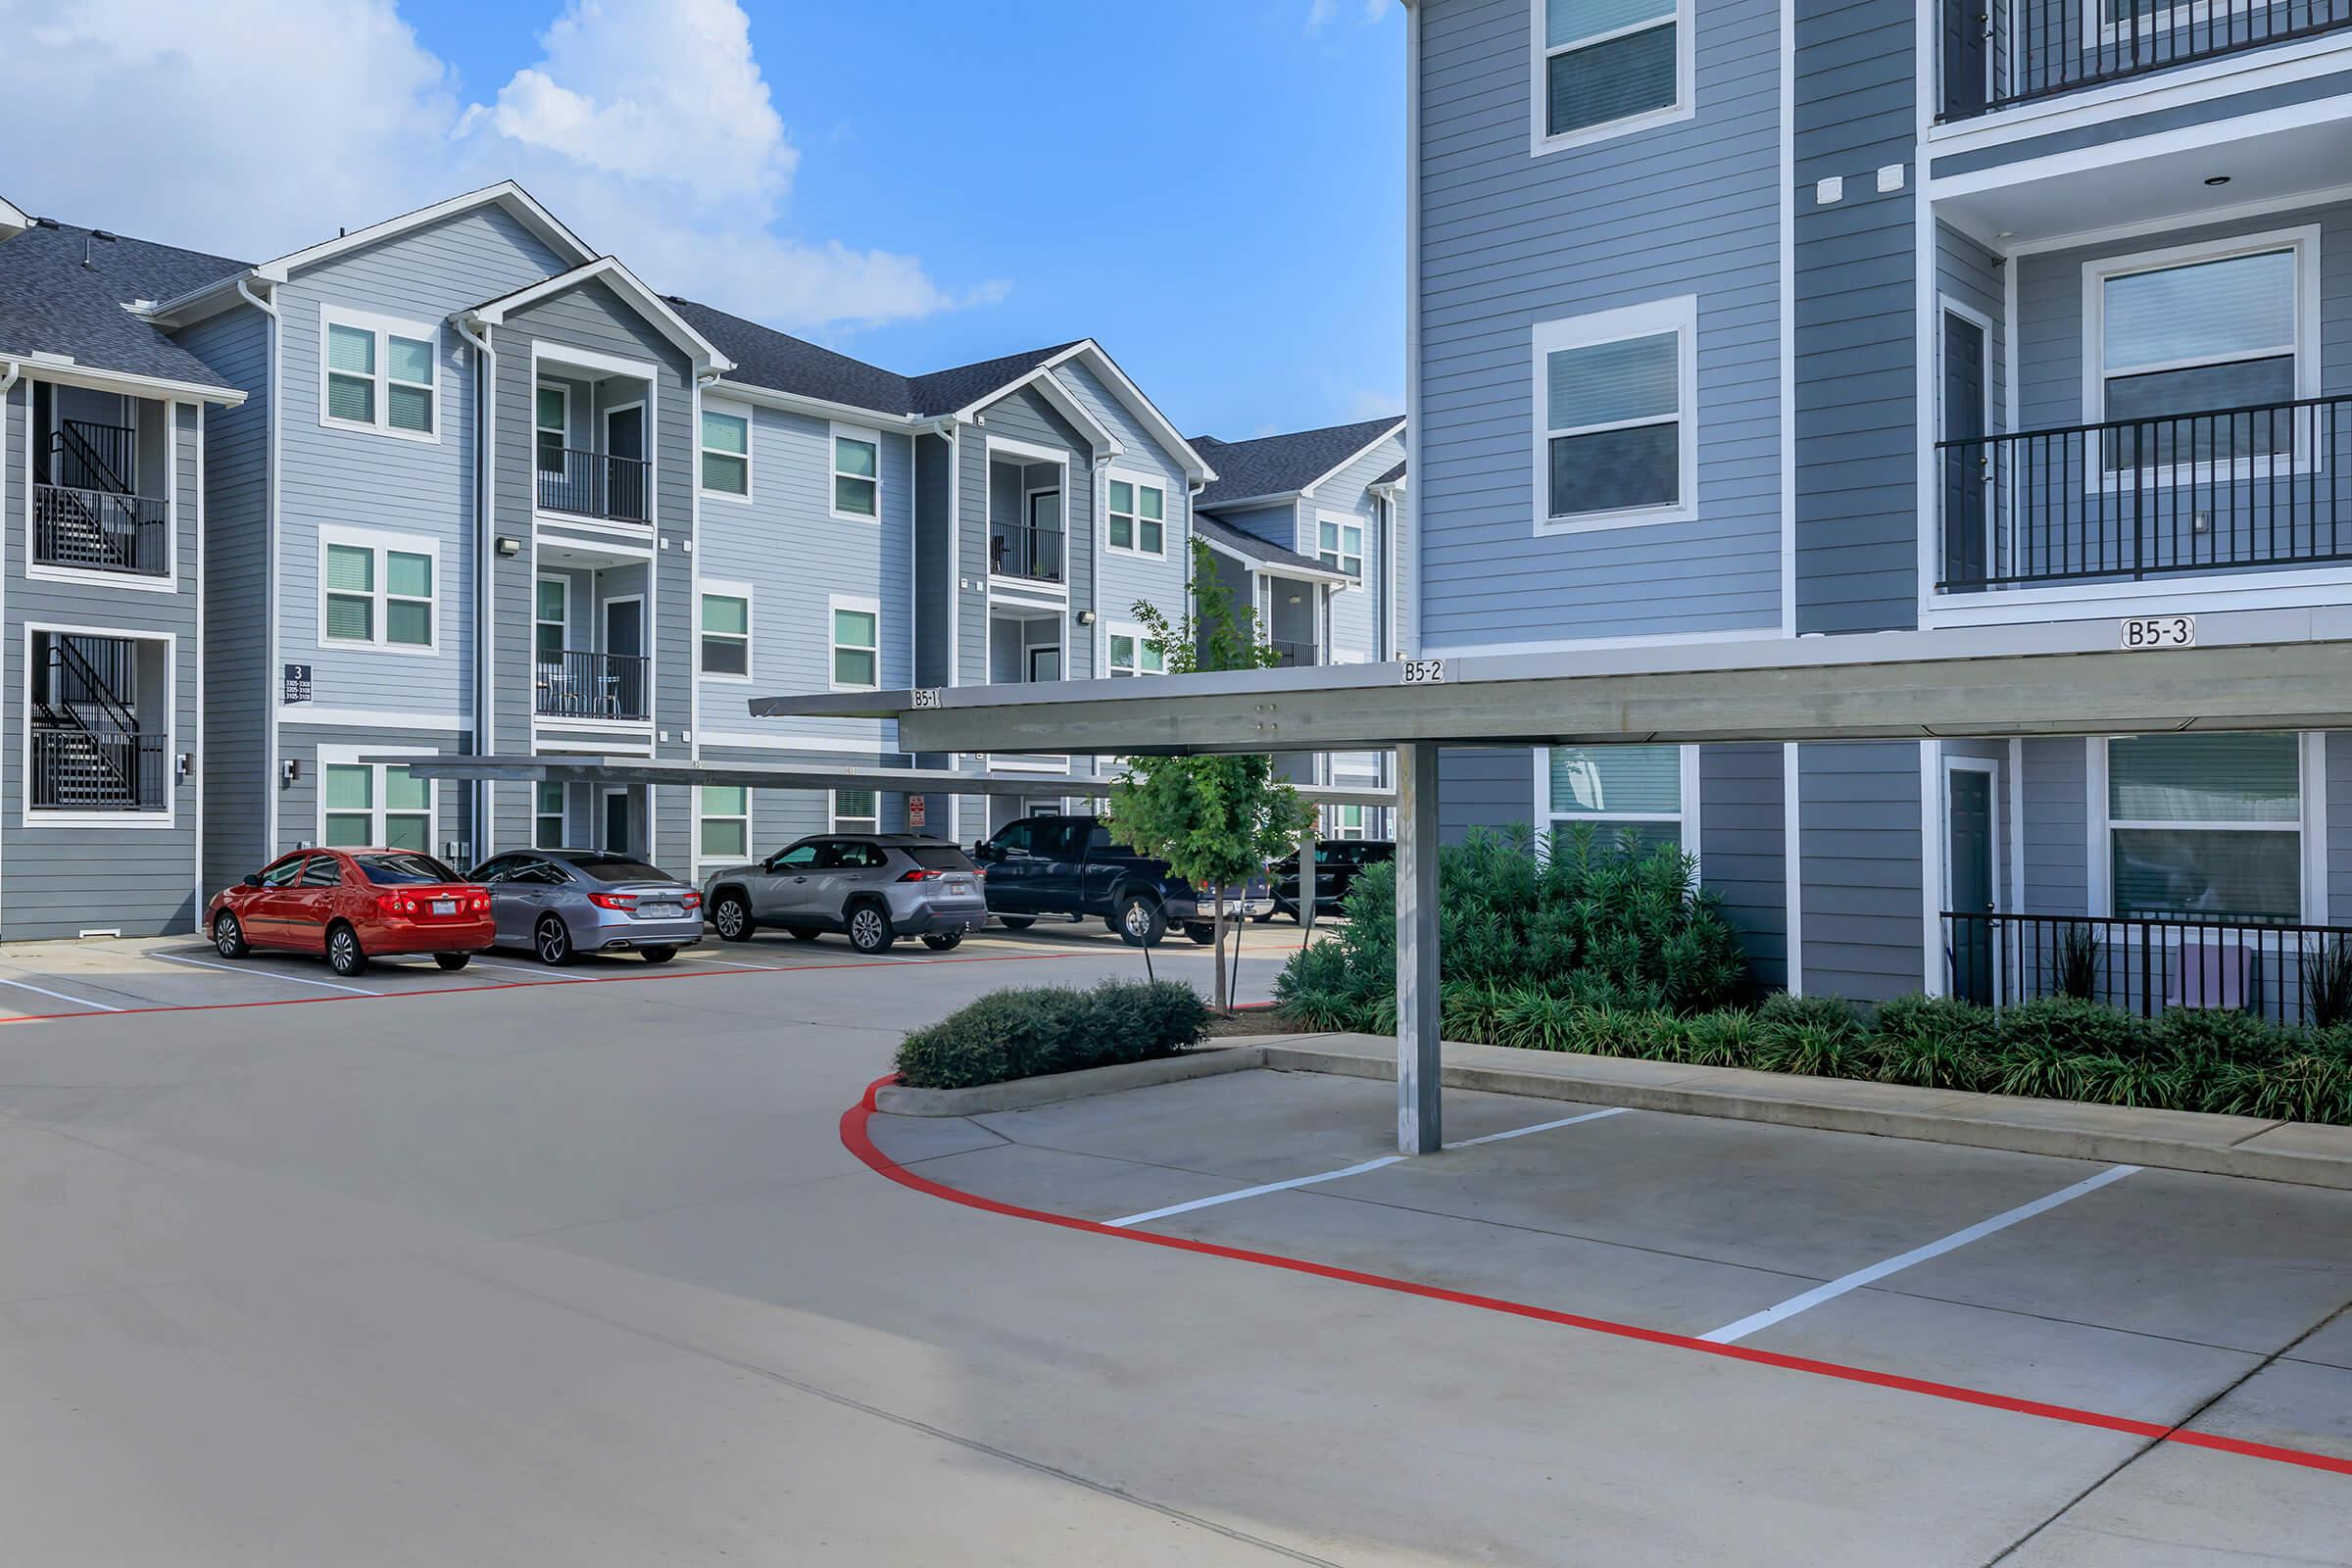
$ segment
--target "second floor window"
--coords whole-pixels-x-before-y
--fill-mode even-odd
[[[870,437],[836,432],[832,437],[833,452],[832,506],[835,515],[869,520],[878,518],[878,442]]]
[[[1363,527],[1321,518],[1318,523],[1318,558],[1324,565],[1359,579],[1363,573]]]
[[[1695,455],[1690,416],[1695,398],[1695,300],[1688,298],[1540,324],[1535,330],[1538,530],[1590,528],[1680,519],[1694,515]]]
[[[1113,630],[1108,635],[1107,674],[1112,677],[1131,677],[1165,673],[1165,654],[1157,645],[1148,641],[1136,630]]]
[[[1162,487],[1132,480],[1114,478],[1108,483],[1107,532],[1110,549],[1156,557],[1165,554],[1165,492]]]
[[[878,612],[872,609],[849,608],[836,604],[832,610],[832,683],[839,688],[871,689],[878,688]]]
[[[536,582],[534,643],[537,660],[542,663],[559,663],[565,650],[567,635],[568,585],[563,578],[543,578]]]
[[[339,320],[329,316],[322,320],[322,422],[416,438],[437,437],[436,334],[427,326],[408,328],[359,318]]]
[[[1685,117],[1689,110],[1690,21],[1684,0],[1531,0],[1538,12],[1537,150],[1544,151]]]
[[[564,470],[568,420],[568,392],[562,386],[541,386],[536,390],[535,411],[535,435],[536,468],[541,472],[562,474]]]
[[[742,595],[705,593],[701,602],[701,670],[707,674],[737,677],[749,675],[750,600]]]
[[[434,558],[432,553],[353,539],[327,539],[324,548],[322,637],[328,642],[423,649],[434,645]]]
[[[702,487],[707,491],[726,496],[749,497],[751,484],[749,436],[751,423],[748,416],[706,408],[702,417],[701,462]]]
[[[2096,396],[2103,422],[2156,421],[2104,435],[2106,469],[2257,455],[2289,450],[2292,417],[2248,416],[2227,420],[2183,419],[2173,416],[2283,405],[2294,401],[2303,383],[2304,324],[2299,307],[2301,247],[2293,242],[2235,254],[2206,255],[2168,266],[2093,264],[2097,342]]]

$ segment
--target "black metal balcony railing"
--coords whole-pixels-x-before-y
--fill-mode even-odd
[[[1273,639],[1268,644],[1276,653],[1276,667],[1310,667],[1318,663],[1317,649],[1313,643]]]
[[[1065,581],[1063,530],[1034,525],[1013,525],[992,524],[990,543],[990,568],[992,575],[1015,577],[1036,581],[1059,583]]]
[[[2013,105],[2352,25],[2352,0],[1945,0],[1941,32],[1944,120],[1961,120]]]
[[[96,729],[72,724],[55,726],[36,725],[30,733],[28,789],[33,809],[124,812],[165,810],[167,804],[168,736]]]
[[[38,483],[34,485],[33,560],[37,564],[160,577],[168,573],[168,504],[160,498],[116,494],[103,490]]]
[[[651,717],[650,658],[566,650],[552,658],[542,655],[536,662],[535,712],[546,716],[592,719],[645,720]]]
[[[2242,1010],[2286,1023],[2311,1024],[2322,964],[2334,947],[2352,943],[2352,927],[2298,924],[2222,916],[2095,916],[1946,912],[1942,915],[1946,968],[1952,995],[1984,1004],[2005,1005],[2043,997],[2066,996],[2100,1002],[2151,1018],[2173,1007]]]
[[[2088,579],[2140,579],[2171,574],[2307,564],[2352,559],[2352,397],[2338,397],[1939,442],[1942,591],[1956,591]]]
[[[52,436],[49,480],[66,487],[127,494],[135,488],[137,435],[135,427],[67,418]]]
[[[651,520],[650,465],[644,461],[579,449],[543,447],[535,454],[538,509],[617,521],[646,522]]]

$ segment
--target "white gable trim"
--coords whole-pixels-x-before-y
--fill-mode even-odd
[[[507,180],[411,212],[264,263],[254,270],[259,277],[271,282],[285,282],[293,271],[318,264],[355,250],[496,202],[575,265],[595,259],[596,252],[515,182]]]
[[[1347,458],[1301,489],[1299,494],[1312,499],[1320,486],[1335,477],[1359,461],[1374,448],[1392,439],[1399,439],[1407,421],[1400,417],[1387,430],[1352,453]]]
[[[1097,343],[1089,337],[1050,362],[1049,369],[1083,356],[1120,401],[1179,458],[1188,476],[1203,484],[1214,481],[1217,475],[1205,460]]]
[[[15,232],[29,226],[32,220],[30,216],[5,198],[0,196],[0,230]]]
[[[466,313],[472,318],[492,325],[503,324],[509,315],[556,294],[599,279],[607,282],[701,366],[722,371],[734,368],[734,364],[615,258],[602,257],[515,291]]]
[[[983,422],[985,410],[1033,385],[1044,399],[1090,441],[1098,457],[1116,458],[1126,450],[1114,432],[1090,413],[1051,371],[1051,366],[1043,366],[958,411],[953,417],[959,421]]]

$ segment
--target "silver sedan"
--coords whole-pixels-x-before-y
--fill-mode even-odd
[[[527,949],[548,965],[566,965],[579,953],[633,951],[650,963],[662,963],[703,938],[702,895],[692,887],[633,858],[591,851],[536,850],[498,855],[473,870],[469,879],[489,886],[498,946]]]

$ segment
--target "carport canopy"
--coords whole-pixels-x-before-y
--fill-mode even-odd
[[[2162,731],[2352,728],[2352,607],[2319,607],[1792,637],[1431,658],[1397,662],[1088,681],[773,696],[751,701],[752,715],[891,718],[909,753],[1030,752],[1138,756],[1212,753],[1396,750],[1397,757],[1397,964],[1398,1145],[1408,1154],[1443,1148],[1439,1056],[1438,750],[1444,746],[1576,745],[2076,735]]]

